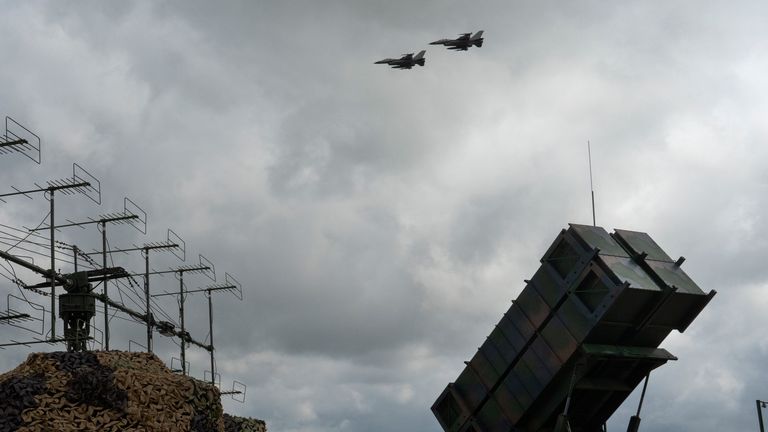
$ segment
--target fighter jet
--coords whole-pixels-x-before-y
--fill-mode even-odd
[[[449,50],[466,50],[473,45],[477,47],[481,47],[484,41],[483,34],[483,29],[472,35],[469,33],[460,34],[459,38],[455,39],[442,39],[429,43],[432,45],[443,45],[447,46]]]
[[[424,66],[425,62],[424,55],[426,51],[422,49],[415,57],[413,53],[403,54],[402,58],[396,59],[388,58],[375,62],[375,64],[387,64],[396,69],[411,69],[415,65]]]

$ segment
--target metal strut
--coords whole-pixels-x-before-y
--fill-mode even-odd
[[[641,410],[645,395],[649,379],[650,373],[646,375],[637,410],[636,415],[632,416],[629,423],[628,427],[627,432],[638,432],[641,420],[640,415]]]
[[[568,421],[568,413],[572,398],[572,394],[575,386],[577,372],[580,365],[578,362],[574,367],[574,368],[569,387],[568,393],[563,411],[563,413],[559,416],[558,416],[554,431],[557,432],[571,432],[570,425]]]

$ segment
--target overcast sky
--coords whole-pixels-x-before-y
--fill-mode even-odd
[[[300,1],[16,2],[0,0],[0,110],[42,136],[42,165],[16,155],[0,155],[0,192],[70,175],[75,161],[101,180],[104,203],[98,207],[80,196],[57,198],[57,221],[122,210],[123,196],[129,196],[150,214],[146,237],[125,226],[109,227],[110,246],[164,240],[168,226],[185,238],[188,265],[201,253],[215,263],[219,282],[227,271],[244,284],[244,302],[222,293],[214,298],[215,343],[223,387],[235,379],[248,385],[246,403],[224,402],[227,412],[265,419],[271,431],[441,431],[429,408],[448,382],[452,382],[536,269],[548,245],[568,223],[591,223],[587,139],[592,147],[598,225],[649,232],[671,256],[686,256],[685,270],[704,289],[720,293],[684,335],[673,333],[662,346],[681,359],[653,373],[642,415],[644,432],[757,430],[754,399],[768,399],[767,358],[768,210],[768,3],[761,1],[577,1]],[[35,227],[48,214],[46,199],[10,198],[0,205],[0,224]],[[465,52],[448,51],[427,42],[481,29],[485,30],[485,46]],[[187,319],[193,337],[204,339],[207,333],[205,296],[190,296]],[[405,72],[374,64],[376,60],[426,49],[426,65]],[[115,317],[112,348],[128,349],[129,340],[143,342],[143,328]],[[58,237],[88,250],[100,247],[100,234],[93,228],[60,231]],[[608,430],[624,430],[636,403],[637,393],[612,417]],[[33,348],[0,350],[2,371],[16,366]],[[191,374],[201,376],[208,365],[205,351],[190,348]],[[157,352],[166,363],[179,353],[171,341],[157,335]],[[120,255],[114,263],[141,272],[141,257]],[[175,278],[156,278],[153,292],[177,290]],[[151,263],[159,269],[179,264],[172,255],[158,254]],[[18,295],[18,289],[2,277],[0,293]],[[189,289],[207,285],[203,276],[186,279]],[[167,300],[165,309],[176,318],[175,305]]]

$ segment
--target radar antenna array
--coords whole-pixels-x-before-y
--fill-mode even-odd
[[[225,282],[223,283],[211,285],[205,288],[195,290],[187,291],[188,293],[205,292],[208,302],[209,324],[210,344],[211,348],[209,351],[210,355],[211,373],[211,381],[215,386],[214,378],[216,374],[214,352],[215,351],[213,341],[213,317],[212,294],[215,292],[231,292],[237,299],[242,300],[242,285],[228,273],[225,273]]]
[[[70,195],[80,193],[100,205],[101,200],[101,191],[100,182],[89,173],[77,164],[73,162],[73,174],[71,178],[51,180],[46,182],[47,186],[42,186],[36,183],[37,189],[31,189],[22,191],[12,186],[13,192],[0,194],[0,201],[6,202],[2,198],[13,196],[23,195],[32,200],[31,193],[42,193],[46,194],[50,203],[49,223],[50,237],[50,273],[55,273],[56,262],[55,251],[55,205],[54,196],[57,191],[65,195]],[[51,284],[51,322],[50,341],[56,340],[55,331],[56,326],[55,305],[56,298],[55,287],[55,278],[50,278]]]
[[[130,198],[124,197],[122,211],[105,213],[79,220],[65,219],[65,223],[56,225],[55,195],[82,195],[97,205],[102,205],[102,191],[100,181],[77,163],[72,163],[72,177],[49,180],[26,189],[10,186],[12,191],[0,194],[0,203],[7,203],[6,198],[21,195],[31,200],[39,192],[51,203],[45,227],[42,221],[38,227],[21,229],[7,225],[1,226],[11,231],[0,231],[0,242],[11,247],[0,251],[0,259],[8,262],[0,267],[0,275],[18,286],[22,296],[7,294],[5,310],[0,310],[0,325],[12,326],[33,334],[32,340],[22,341],[12,339],[7,343],[0,343],[0,349],[10,346],[66,343],[69,351],[79,351],[98,348],[109,350],[110,309],[128,316],[119,318],[146,324],[147,334],[146,346],[130,338],[127,349],[152,352],[153,328],[163,335],[180,338],[181,358],[171,358],[171,368],[186,375],[190,367],[185,355],[187,345],[195,345],[210,352],[211,371],[203,370],[204,379],[221,388],[221,376],[216,370],[213,339],[213,292],[229,292],[239,300],[243,299],[242,285],[227,272],[223,282],[216,283],[215,265],[200,253],[197,264],[180,266],[159,271],[152,270],[148,259],[151,251],[169,251],[182,262],[186,260],[186,245],[183,239],[169,227],[165,241],[145,243],[126,248],[108,248],[107,225],[130,225],[142,234],[147,235],[147,213]],[[41,165],[41,138],[11,117],[5,116],[5,131],[0,131],[0,155],[18,153]],[[184,306],[187,294],[205,291],[208,303],[210,339],[204,342],[193,339],[186,328]],[[55,238],[56,231],[69,227],[84,228],[88,225],[96,225],[102,237],[101,251],[86,252],[74,244],[65,243]],[[133,274],[120,267],[107,267],[107,257],[118,253],[127,254],[133,251],[140,251],[145,261],[144,273]],[[176,296],[179,307],[180,329],[175,329],[175,321],[155,301],[154,306],[168,321],[155,320],[152,298],[166,295]],[[150,275],[172,274],[179,280],[179,291],[150,295]],[[144,313],[133,310],[124,303],[123,294],[136,304],[142,304],[129,294],[139,295],[134,276],[144,276]],[[186,290],[185,275],[205,274],[214,284],[195,290]],[[222,390],[221,395],[230,395],[236,401],[245,402],[246,385],[233,380],[232,389]],[[17,276],[14,265],[44,278],[44,282],[28,285]],[[50,268],[36,265],[33,258],[10,253],[14,248],[50,258]],[[59,315],[64,321],[64,338],[56,336],[56,301],[59,297]],[[50,309],[29,299],[25,293],[51,297]],[[108,280],[113,280],[120,295],[120,303],[107,295]],[[104,331],[90,324],[97,312],[104,314]],[[56,266],[62,263],[74,266],[74,273],[62,273]],[[101,266],[90,257],[98,254],[102,256]],[[102,284],[102,293],[93,292],[97,282]],[[66,292],[57,296],[56,286],[62,287]],[[80,259],[86,261],[80,265],[86,270],[78,268]],[[125,291],[121,288],[130,288],[134,291]],[[49,315],[50,325],[45,320]]]
[[[28,230],[32,232],[73,227],[85,228],[88,225],[97,225],[101,233],[102,241],[102,269],[107,270],[107,225],[112,224],[121,225],[126,224],[131,226],[142,233],[146,233],[147,214],[144,210],[127,197],[123,199],[124,205],[123,211],[103,214],[95,218],[89,217],[84,221],[74,221],[67,219],[67,223],[54,226],[42,227]],[[109,309],[106,302],[104,304],[103,310],[104,320],[104,348],[109,351],[110,332],[109,331]],[[109,298],[108,289],[108,278],[106,274],[102,280],[102,291],[105,298]],[[77,254],[77,247],[73,245],[73,251],[75,251],[75,261]],[[100,192],[98,201],[101,201]],[[81,174],[84,170],[80,169]]]
[[[179,291],[176,293],[165,293],[153,295],[152,297],[169,296],[177,296],[179,308],[181,342],[180,346],[181,354],[181,370],[184,375],[187,375],[186,346],[187,343],[191,343],[207,350],[212,351],[212,346],[193,340],[186,329],[184,308],[186,295],[187,293],[184,289],[184,274],[204,274],[215,282],[215,268],[212,263],[201,254],[199,254],[199,265],[192,265],[182,266],[164,271],[153,272],[149,274],[164,274],[173,273],[179,281]]]

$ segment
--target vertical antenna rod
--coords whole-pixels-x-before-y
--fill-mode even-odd
[[[209,317],[210,348],[211,376],[211,385],[215,387],[215,363],[214,356],[213,333],[212,308],[212,294],[211,290],[207,290],[208,301]]]
[[[55,340],[56,319],[55,310],[56,288],[56,281],[53,275],[55,275],[55,244],[54,205],[54,189],[49,189],[50,205],[50,241],[51,263],[51,319],[51,341]]]
[[[109,338],[110,340],[109,326],[108,303],[105,301],[103,305],[104,309],[104,350],[109,352]],[[103,268],[107,270],[107,251],[106,228],[106,221],[102,220],[100,224],[101,225],[102,243],[102,252]],[[103,287],[103,294],[105,298],[108,298],[107,281],[107,275],[106,271],[102,281]]]
[[[589,168],[590,180],[591,198],[592,210],[593,222],[593,226],[596,226],[595,209],[595,204],[594,193],[592,173],[591,152],[591,147],[589,139],[588,141],[588,150]]]
[[[184,304],[185,298],[183,278],[184,272],[182,269],[179,273],[180,290],[179,295],[180,325],[181,323],[181,355],[182,371],[183,375],[187,375],[186,364],[186,334],[184,316]]]
[[[147,332],[147,349],[148,353],[152,353],[152,325],[154,321],[151,312],[149,288],[149,248],[145,247],[143,251],[145,260],[145,269],[144,284],[146,307],[147,324],[146,328]]]

